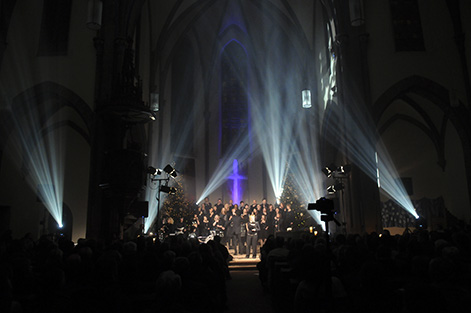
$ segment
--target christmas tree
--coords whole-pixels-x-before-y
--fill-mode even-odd
[[[174,187],[176,188],[176,192],[167,196],[163,204],[162,210],[163,214],[162,217],[172,217],[176,223],[182,216],[184,219],[185,223],[190,223],[192,219],[194,213],[194,209],[190,206],[190,202],[187,198],[185,194],[185,188],[184,190],[183,180],[179,180]]]
[[[280,198],[280,202],[285,205],[290,204],[295,217],[294,228],[296,230],[302,230],[312,224],[312,218],[307,211],[307,204],[302,202],[303,197],[301,193],[298,189],[291,174],[288,174],[286,178],[285,183],[283,188],[283,192]]]

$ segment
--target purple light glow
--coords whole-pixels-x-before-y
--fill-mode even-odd
[[[232,175],[227,178],[231,180],[232,180],[232,186],[231,190],[233,203],[237,204],[241,202],[243,192],[242,189],[242,185],[239,181],[247,178],[239,174],[239,169],[238,160],[234,158],[233,163],[233,171]]]

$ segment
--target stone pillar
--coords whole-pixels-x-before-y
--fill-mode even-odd
[[[366,128],[366,147],[374,149],[376,142],[375,127],[371,118],[371,109],[370,90],[367,59],[367,52],[368,36],[364,25],[352,26],[350,22],[348,1],[336,1],[338,34],[336,39],[339,49],[337,78],[340,110],[339,114],[343,115],[342,119],[344,136],[343,141],[348,142],[353,142],[353,135],[358,127]],[[377,231],[381,230],[381,219],[379,191],[376,182],[364,172],[358,164],[354,164],[352,171],[347,182],[347,187],[343,197],[344,202],[343,206],[347,231],[356,233]],[[347,163],[356,163],[353,151],[344,144],[342,159]],[[370,160],[361,160],[375,163],[375,156],[373,152],[364,156]]]
[[[134,53],[128,31],[134,27],[128,21],[136,21],[130,17],[124,17],[119,14],[126,5],[126,1],[104,1],[102,27],[94,41],[97,53],[96,74],[94,135],[92,139],[91,148],[89,199],[87,222],[87,237],[108,241],[122,237],[124,215],[131,210],[132,203],[139,200],[145,181],[144,149],[147,138],[140,138],[130,141],[126,141],[126,134],[146,122],[154,115],[142,100],[142,90],[139,80],[135,78]]]

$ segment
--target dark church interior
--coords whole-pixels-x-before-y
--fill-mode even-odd
[[[466,312],[471,306],[471,39],[471,0],[1,0],[0,5],[0,313],[101,312],[142,313],[163,312],[375,313]]]

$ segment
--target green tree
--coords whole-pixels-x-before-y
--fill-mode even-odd
[[[176,192],[173,194],[168,194],[163,204],[162,209],[163,217],[167,216],[173,218],[176,223],[182,216],[184,218],[185,222],[189,223],[194,215],[193,209],[190,205],[190,201],[186,198],[185,191],[183,180],[181,180],[176,182],[175,189],[176,187]]]
[[[298,189],[296,184],[294,181],[292,174],[288,174],[286,178],[285,183],[283,188],[283,192],[280,198],[280,202],[285,205],[290,204],[295,217],[295,223],[294,221],[295,230],[301,230],[311,225],[312,223],[312,218],[307,211],[306,204],[302,202],[303,197],[302,193]]]

